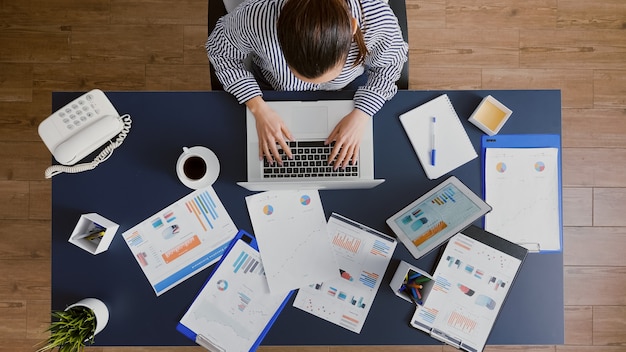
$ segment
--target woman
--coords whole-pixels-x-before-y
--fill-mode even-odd
[[[335,168],[347,166],[351,162],[356,162],[362,135],[367,121],[398,91],[395,83],[399,77],[407,55],[408,46],[403,40],[396,18],[390,8],[382,0],[248,0],[219,20],[206,45],[208,56],[224,89],[232,94],[254,114],[259,141],[260,158],[265,156],[268,161],[282,163],[278,149],[278,144],[290,158],[291,153],[285,141],[294,139],[283,121],[263,100],[261,89],[270,89],[290,91],[319,90],[337,90],[343,88],[365,73],[367,82],[358,87],[354,96],[355,109],[340,121],[328,137],[326,143],[336,142],[328,160],[334,160]],[[253,61],[248,69],[245,62],[248,57]]]

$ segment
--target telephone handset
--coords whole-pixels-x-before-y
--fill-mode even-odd
[[[40,136],[46,146],[58,162],[66,166],[56,165],[52,166],[46,170],[45,177],[49,178],[59,173],[65,172],[74,173],[92,169],[109,157],[114,149],[122,143],[131,127],[131,120],[129,115],[120,116],[115,108],[103,92],[97,88],[82,95],[55,112],[39,124],[38,131]],[[118,135],[117,139],[113,141],[90,163],[74,165],[79,161]]]

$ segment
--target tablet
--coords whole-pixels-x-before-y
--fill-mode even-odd
[[[388,225],[413,256],[418,259],[437,247],[459,232],[466,228],[479,218],[489,212],[492,208],[455,177],[452,176],[386,220]]]

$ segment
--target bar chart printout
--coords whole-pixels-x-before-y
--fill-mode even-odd
[[[293,306],[354,332],[360,333],[377,292],[384,274],[395,249],[396,243],[395,239],[346,218],[338,214],[333,213],[327,223],[328,234],[339,269],[335,278],[300,288],[294,302]]]
[[[122,234],[129,248],[146,276],[157,296],[167,291],[186,279],[195,274],[219,260],[230,242],[237,233],[237,229],[212,187],[208,186],[193,192],[151,216]]]
[[[224,351],[249,351],[288,296],[290,292],[285,292],[281,294],[271,293],[267,281],[259,253],[242,240],[237,240],[227,256],[212,275],[180,321],[185,328],[220,347]]]
[[[522,262],[521,260],[460,233],[452,237],[447,244],[433,275],[435,282],[423,305],[417,307],[411,322],[412,326],[435,336],[431,331],[443,331],[447,343],[458,346],[469,351],[482,351],[497,316],[498,312],[506,297],[509,288]]]

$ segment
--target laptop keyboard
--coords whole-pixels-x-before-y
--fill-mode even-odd
[[[358,163],[354,165],[350,165],[344,168],[333,169],[334,166],[329,164],[327,159],[331,152],[333,144],[328,145],[324,145],[324,141],[291,141],[287,142],[294,157],[290,160],[279,146],[279,151],[283,162],[282,166],[275,163],[272,165],[266,161],[263,162],[263,178],[311,178],[334,177],[346,177],[359,178],[359,172]]]

